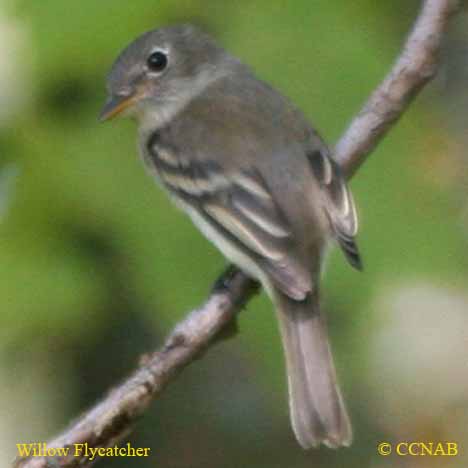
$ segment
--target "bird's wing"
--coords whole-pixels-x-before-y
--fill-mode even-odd
[[[329,220],[338,242],[351,265],[358,269],[362,269],[362,264],[357,245],[354,239],[358,229],[358,223],[354,201],[351,193],[348,188],[345,180],[337,163],[324,152],[318,150],[309,154],[308,158],[315,176],[318,181],[321,188],[323,207],[326,214]]]
[[[237,172],[225,172],[213,161],[194,159],[182,162],[176,159],[172,153],[158,150],[158,158],[152,158],[162,182],[172,194],[196,210],[211,227],[230,242],[232,248],[238,249],[256,263],[269,277],[277,288],[290,297],[297,300],[303,300],[312,288],[310,275],[291,254],[292,239],[289,224],[273,197],[261,174],[253,168],[245,168]]]

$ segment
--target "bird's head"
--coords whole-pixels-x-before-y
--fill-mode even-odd
[[[111,68],[107,81],[108,99],[100,114],[100,120],[107,120],[119,115],[131,115],[142,121],[151,115],[152,119],[161,122],[166,121],[211,82],[225,73],[230,68],[224,65],[233,62],[232,58],[207,35],[191,25],[180,25],[149,31],[138,38],[124,49]]]

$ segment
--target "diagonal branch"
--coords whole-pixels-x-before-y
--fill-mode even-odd
[[[361,111],[353,120],[348,128],[337,144],[335,150],[335,158],[350,179],[372,151],[403,114],[413,99],[434,76],[437,72],[441,47],[450,17],[456,12],[459,6],[459,0],[425,0],[420,13],[401,53],[390,72],[377,89],[373,92]]]
[[[209,345],[215,336],[234,318],[236,314],[258,289],[258,284],[234,268],[229,268],[216,282],[208,300],[198,309],[193,310],[183,321],[179,323],[165,341],[161,349],[142,358],[140,365],[126,380],[114,389],[98,404],[80,417],[69,429],[47,444],[47,448],[62,447],[70,447],[68,456],[56,459],[54,467],[81,466],[89,461],[84,457],[78,456],[74,445],[87,443],[89,447],[112,447],[130,433],[134,422],[147,408],[151,402],[184,367],[199,356]],[[49,468],[44,457],[34,457],[16,461],[14,467],[31,468]]]
[[[136,420],[148,407],[151,402],[182,369],[196,358],[213,342],[213,338],[234,318],[243,305],[247,303],[257,289],[257,284],[236,269],[232,268],[219,278],[211,294],[205,304],[190,313],[172,332],[161,349],[146,357],[133,374],[113,390],[96,405],[85,413],[65,431],[46,445],[50,448],[57,447],[71,447],[68,457],[55,458],[52,466],[45,457],[36,457],[17,459],[14,465],[18,468],[44,468],[48,466],[67,467],[92,464],[85,456],[74,456],[73,444],[88,443],[90,447],[111,447],[130,433]],[[403,50],[389,74],[378,88],[374,91],[362,110],[352,122],[336,146],[335,157],[348,177],[352,176],[392,126],[401,116],[412,100],[437,71],[442,40],[450,18],[460,4],[457,0],[426,0]]]

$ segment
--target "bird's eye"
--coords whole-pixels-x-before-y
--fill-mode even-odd
[[[168,62],[167,56],[164,52],[160,51],[155,51],[148,57],[147,61],[147,65],[150,70],[155,72],[159,72],[163,71],[166,67]]]

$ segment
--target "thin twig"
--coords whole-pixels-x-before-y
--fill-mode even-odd
[[[167,339],[162,349],[145,358],[138,369],[100,402],[84,414],[63,433],[48,443],[47,447],[71,447],[70,456],[52,460],[41,457],[24,458],[15,462],[17,468],[35,468],[83,466],[92,464],[87,458],[74,456],[73,445],[87,443],[93,448],[113,446],[129,434],[136,419],[147,409],[149,404],[182,369],[196,358],[213,342],[213,338],[232,320],[243,305],[247,303],[257,288],[257,284],[234,268],[221,276],[208,299],[202,307],[191,312],[186,319],[179,323]],[[391,71],[379,87],[374,91],[362,110],[352,122],[336,147],[335,157],[348,177],[352,176],[387,132],[405,111],[412,99],[436,73],[441,45],[450,17],[456,10],[459,2],[454,0],[425,0],[420,14],[401,54]]]
[[[372,94],[360,113],[355,117],[346,131],[337,144],[334,156],[348,178],[351,178],[375,147],[403,114],[413,99],[417,95],[427,82],[431,80],[437,72],[442,42],[451,16],[456,12],[459,6],[459,0],[426,0],[402,51],[388,75],[380,85]]]

